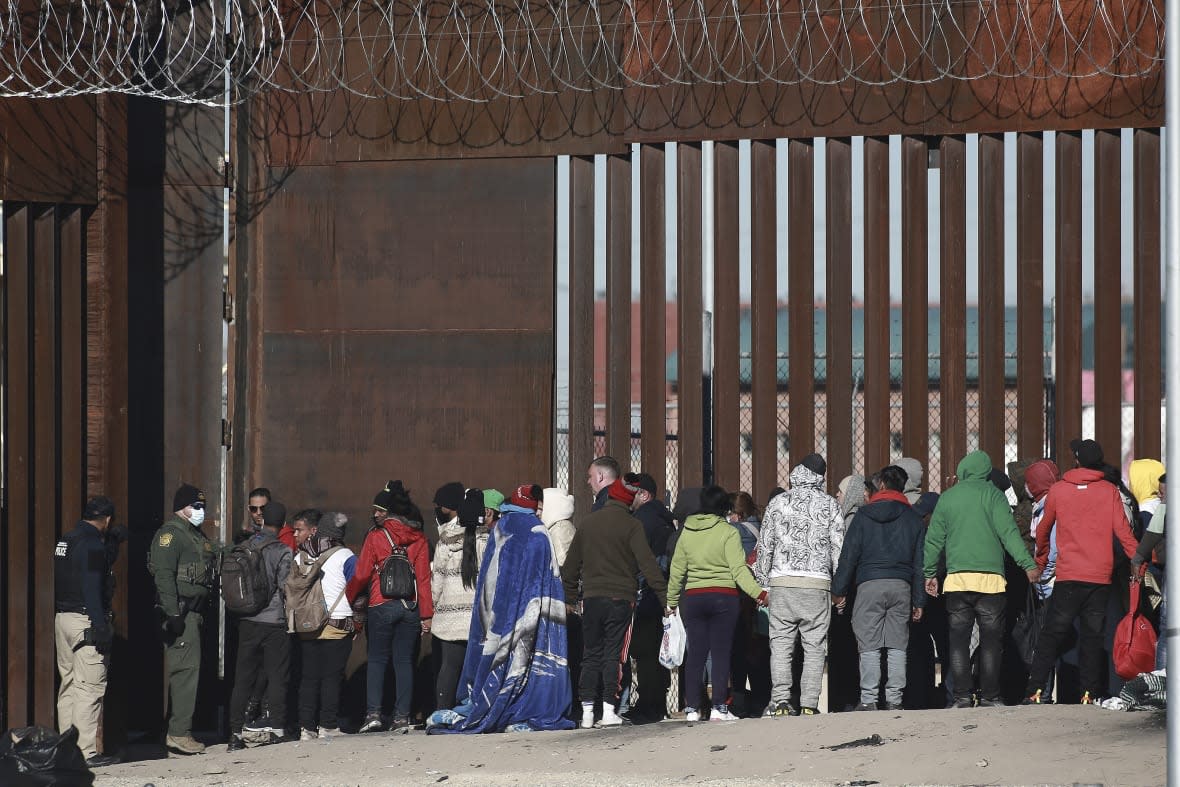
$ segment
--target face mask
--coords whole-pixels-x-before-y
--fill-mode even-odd
[[[198,527],[204,522],[205,516],[205,508],[193,509],[190,515],[190,522],[193,526]]]

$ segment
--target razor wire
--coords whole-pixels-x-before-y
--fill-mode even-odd
[[[359,97],[484,102],[499,98],[672,86],[849,85],[874,86],[1021,77],[1037,80],[1132,79],[1159,73],[1163,59],[1164,0],[959,0],[903,2],[889,0],[780,2],[776,0],[597,0],[593,2],[464,0],[234,0],[226,5],[202,0],[10,0],[0,22],[0,96],[54,97],[115,92],[212,105],[222,105],[227,72],[237,101],[267,90],[301,94],[345,92]]]

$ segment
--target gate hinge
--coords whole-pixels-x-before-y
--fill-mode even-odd
[[[224,448],[228,449],[232,448],[232,425],[227,419],[222,419],[221,429],[222,433],[221,438],[221,444]]]
[[[233,305],[233,294],[227,289],[223,291],[223,318],[226,323],[232,323],[234,319]]]

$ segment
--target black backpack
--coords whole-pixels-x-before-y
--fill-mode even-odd
[[[255,615],[267,607],[275,591],[263,554],[263,550],[248,541],[234,547],[223,556],[221,566],[221,590],[227,612],[245,616]],[[280,541],[275,543],[286,548]]]
[[[381,531],[390,543],[392,553],[384,560],[379,569],[381,595],[388,599],[402,600],[407,607],[416,606],[418,600],[416,575],[405,548],[394,543],[388,531],[382,526]]]

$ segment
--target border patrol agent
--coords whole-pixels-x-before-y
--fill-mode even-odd
[[[188,755],[204,753],[205,746],[193,738],[191,732],[198,687],[201,658],[202,609],[216,579],[217,548],[199,529],[205,518],[205,496],[204,491],[185,483],[175,492],[173,504],[174,516],[161,526],[152,542],[148,568],[154,578],[162,621],[171,711],[165,745],[172,754]]]
[[[54,565],[55,601],[55,637],[57,665],[61,680],[57,701],[59,731],[64,732],[72,725],[78,730],[78,745],[89,766],[98,767],[115,764],[119,761],[117,757],[98,754],[97,734],[107,683],[107,660],[113,641],[113,629],[109,615],[109,601],[105,592],[109,570],[109,555],[104,536],[115,514],[115,506],[109,498],[100,496],[89,500],[75,529],[65,535],[56,543]]]

